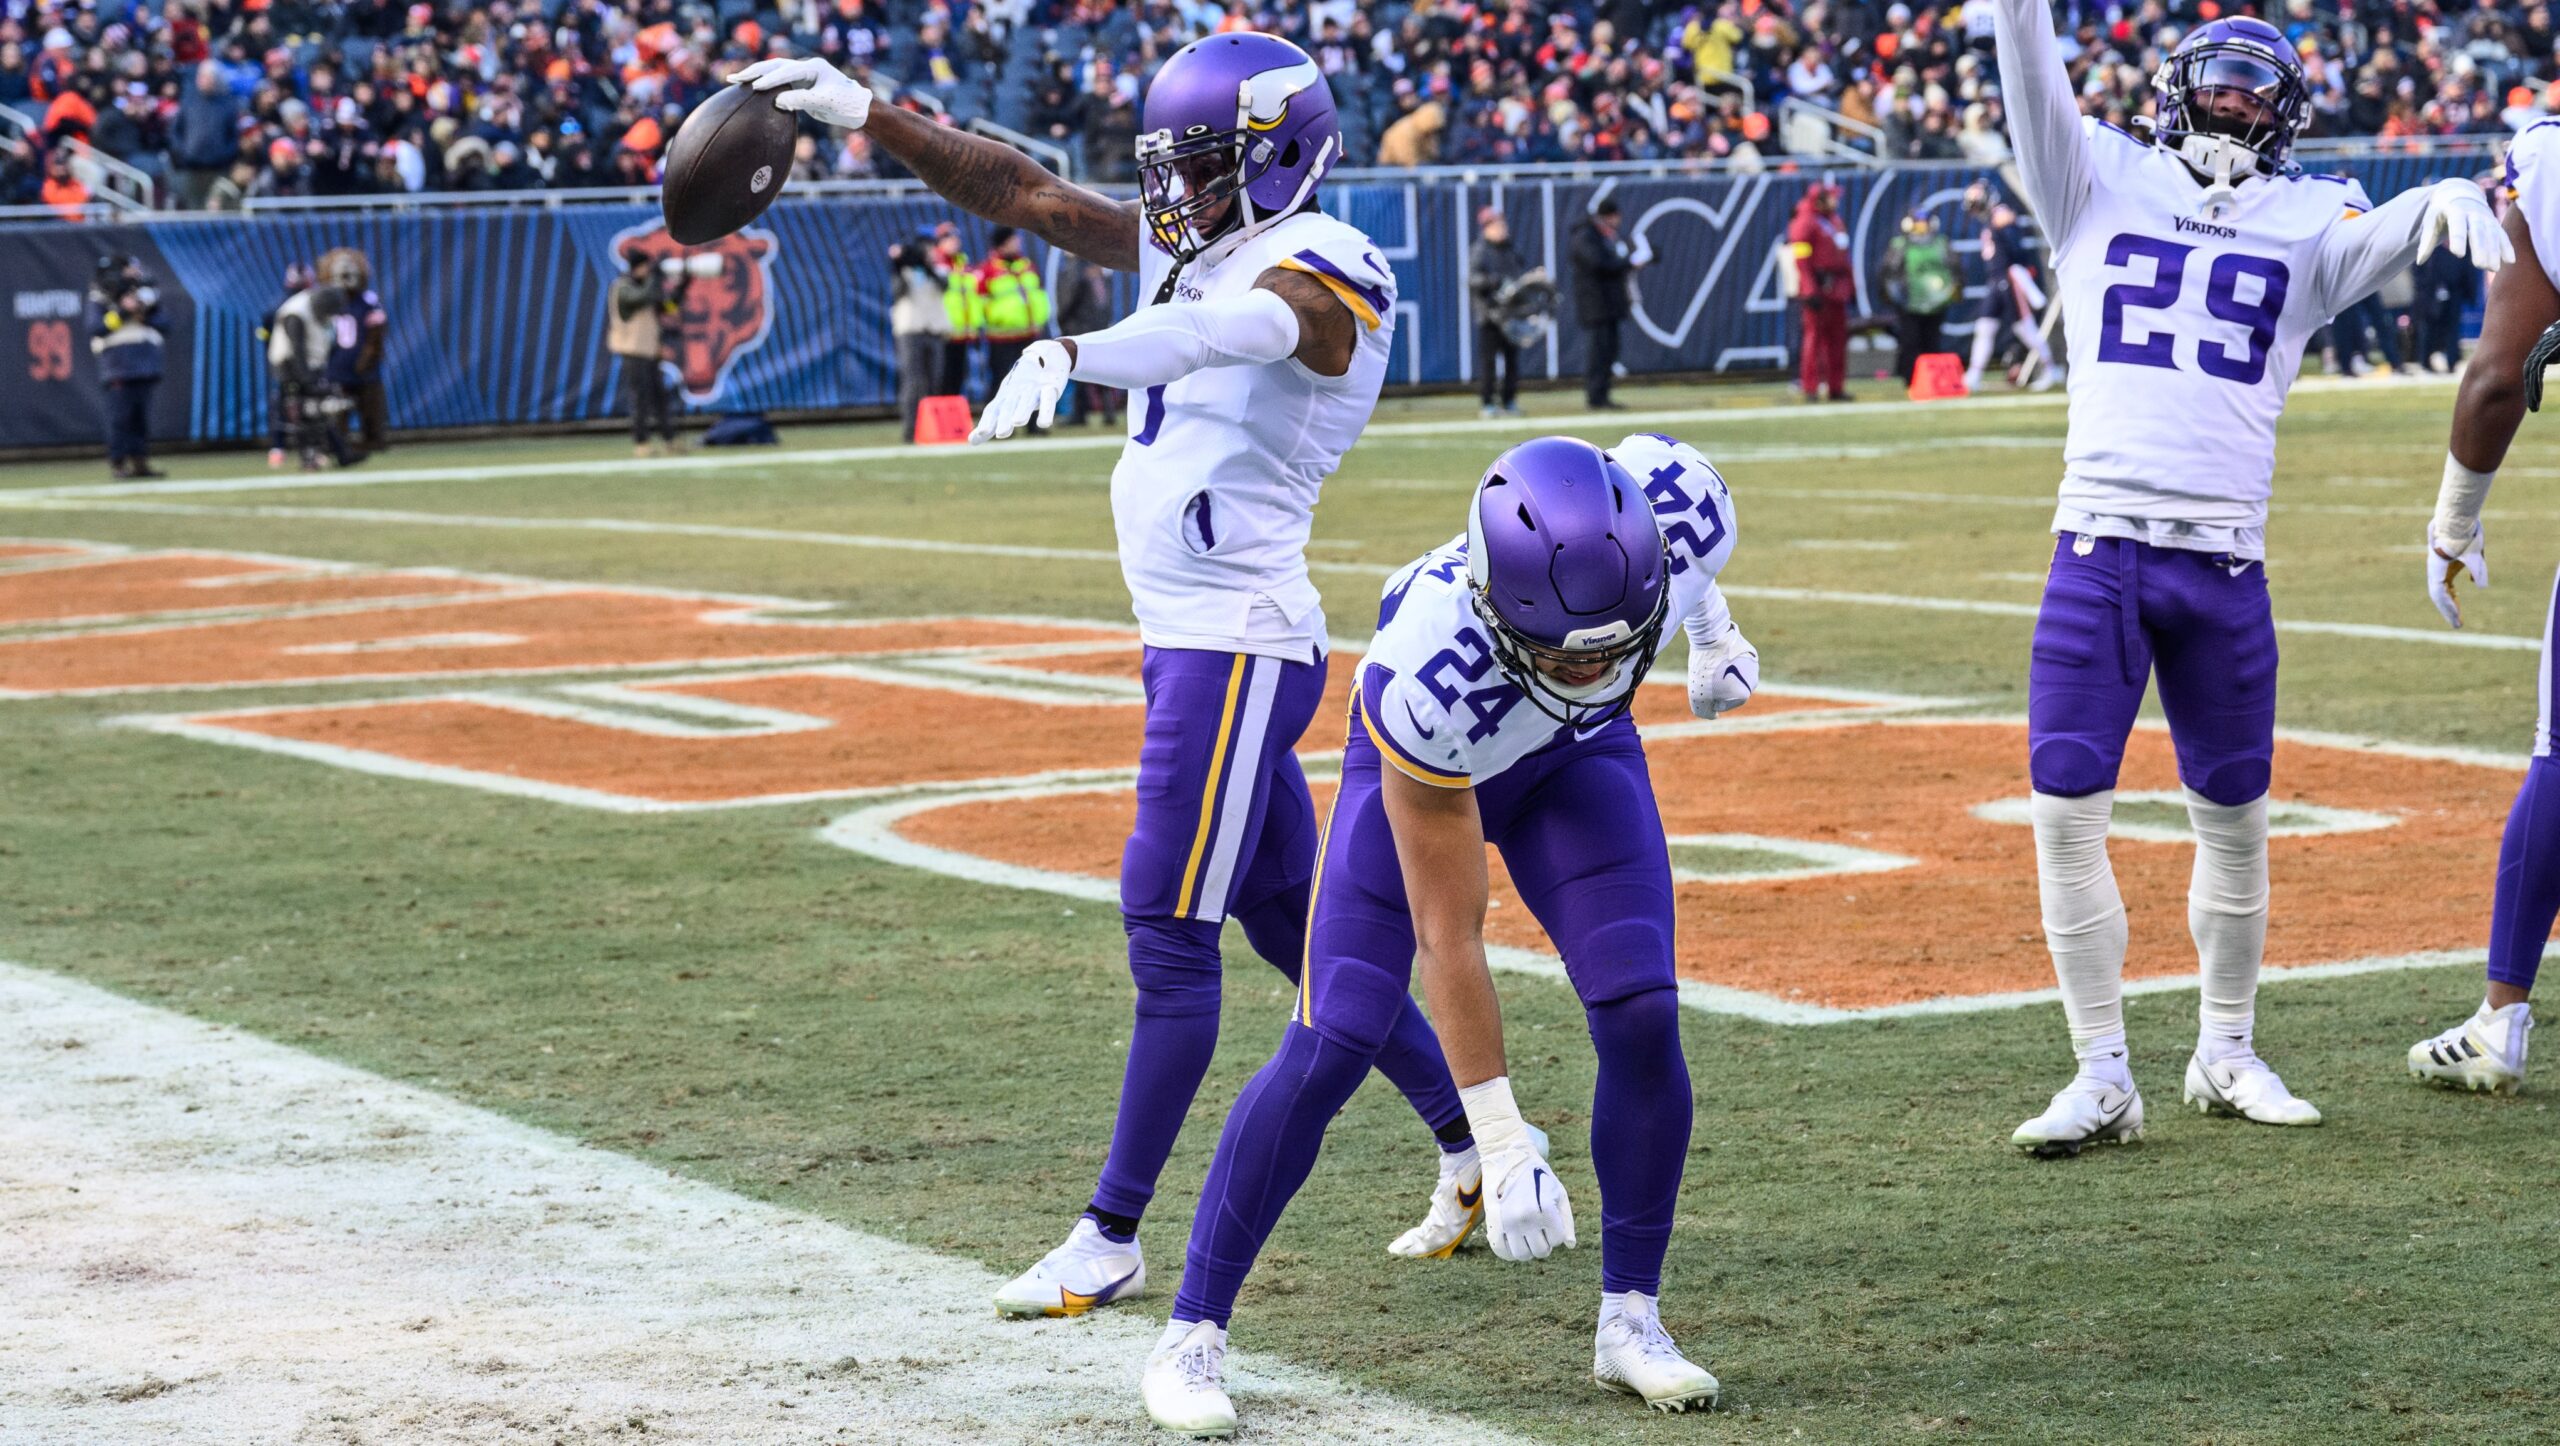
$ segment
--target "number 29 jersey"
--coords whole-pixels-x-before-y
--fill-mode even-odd
[[[1354,717],[1389,764],[1426,783],[1456,789],[1480,783],[1575,732],[1530,702],[1494,661],[1490,631],[1474,609],[1468,577],[1467,538],[1462,534],[1391,576],[1382,595],[1379,630],[1361,664],[1354,692]],[[1609,449],[1609,454],[1642,485],[1664,536],[1670,569],[1669,623],[1688,623],[1693,640],[1721,632],[1730,618],[1714,579],[1731,555],[1736,533],[1732,499],[1724,479],[1693,447],[1656,434],[1638,434]]]
[[[2298,174],[2242,181],[2229,215],[2210,221],[2198,215],[2203,186],[2178,156],[2092,119],[2085,120],[2090,192],[2067,237],[2053,238],[2069,348],[2069,422],[2062,512],[2262,535],[2272,483],[2276,425],[2308,340],[2349,297],[2333,298],[2320,257],[2331,228],[2371,207],[2361,185],[2344,177]]]

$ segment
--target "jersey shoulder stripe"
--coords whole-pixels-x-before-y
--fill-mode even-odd
[[[1410,703],[1390,697],[1390,688],[1398,679],[1393,670],[1373,661],[1363,663],[1359,688],[1355,692],[1355,708],[1365,732],[1390,764],[1418,781],[1440,788],[1458,789],[1473,786],[1470,776],[1428,763],[1418,756],[1421,749],[1395,737],[1396,709],[1402,707],[1407,725],[1428,735],[1455,724],[1443,715],[1435,729],[1413,714]]]
[[[1304,250],[1280,261],[1281,268],[1311,275],[1337,296],[1366,329],[1374,331],[1382,325],[1383,316],[1393,305],[1382,290],[1360,284],[1314,250]]]
[[[2537,176],[2548,168],[2554,156],[2560,154],[2560,116],[2535,122],[2520,132],[2510,146],[2505,163],[2501,186],[2510,200],[2520,195],[2529,175]]]

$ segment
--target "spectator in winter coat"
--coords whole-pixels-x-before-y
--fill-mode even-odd
[[[1576,314],[1585,336],[1585,405],[1592,410],[1623,410],[1610,396],[1619,350],[1621,325],[1632,309],[1632,277],[1651,258],[1649,251],[1635,249],[1620,235],[1621,209],[1614,197],[1604,198],[1572,236],[1568,255]]]
[[[171,157],[179,205],[191,209],[203,207],[212,187],[238,156],[238,125],[242,110],[218,63],[208,59],[200,65],[181,100],[172,137]]]
[[[1480,379],[1480,405],[1483,415],[1517,414],[1520,350],[1505,331],[1502,305],[1504,288],[1531,268],[1512,241],[1506,217],[1497,207],[1487,206],[1478,212],[1479,238],[1471,251],[1469,282]],[[1500,379],[1497,402],[1497,371]]]
[[[1846,233],[1837,216],[1838,188],[1828,182],[1816,182],[1799,203],[1789,227],[1789,248],[1798,269],[1798,296],[1804,319],[1804,343],[1800,382],[1804,401],[1817,401],[1826,387],[1830,401],[1848,401],[1845,385],[1848,309],[1856,288],[1845,245]]]

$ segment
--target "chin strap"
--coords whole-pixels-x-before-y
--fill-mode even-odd
[[[2223,221],[2237,208],[2238,195],[2233,175],[2244,168],[2253,175],[2260,161],[2256,153],[2227,137],[2188,135],[2181,139],[2178,152],[2182,160],[2208,184],[2199,201],[2199,216],[2210,221]]]

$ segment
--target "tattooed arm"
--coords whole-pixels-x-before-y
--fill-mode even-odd
[[[1311,273],[1276,266],[1263,272],[1256,280],[1256,289],[1272,292],[1288,303],[1299,324],[1299,339],[1292,357],[1320,376],[1339,377],[1347,373],[1356,351],[1360,323],[1334,292]]]
[[[896,107],[873,108],[863,129],[877,147],[896,159],[937,194],[983,219],[1022,230],[1090,261],[1120,271],[1138,270],[1141,226],[1137,201],[1118,201],[1060,178],[1016,150]]]
[[[1025,231],[1097,264],[1125,272],[1138,270],[1141,238],[1138,203],[1121,202],[1063,180],[1008,146],[951,128],[895,106],[875,105],[874,92],[822,59],[805,58],[761,61],[727,77],[732,83],[752,85],[757,91],[778,91],[774,105],[842,128],[860,130],[940,196],[984,219]]]

